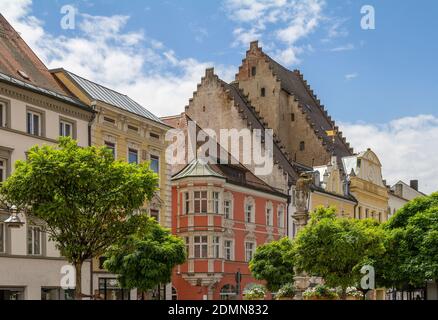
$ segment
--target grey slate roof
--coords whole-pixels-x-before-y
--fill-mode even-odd
[[[159,123],[164,124],[159,118],[138,103],[127,96],[108,88],[93,82],[77,75],[69,71],[64,70],[67,75],[79,86],[93,99],[109,104],[124,110]]]
[[[61,94],[52,90],[46,89],[21,80],[15,78],[0,72],[0,82],[3,82],[18,86],[24,89],[31,90],[31,91],[45,95],[67,103],[73,104],[86,110],[92,112],[91,108],[90,108],[78,100],[69,96]]]
[[[269,62],[273,72],[281,82],[281,87],[288,93],[295,96],[298,99],[303,111],[310,120],[314,127],[318,136],[330,146],[332,146],[333,142],[331,137],[327,136],[326,131],[335,129],[335,125],[324,109],[319,104],[313,95],[313,92],[309,92],[310,89],[304,81],[302,76],[298,70],[294,71],[288,70],[266,54],[265,55]],[[343,141],[341,137],[338,134],[335,138],[334,150],[336,155],[343,157],[352,155],[352,151],[347,143]]]

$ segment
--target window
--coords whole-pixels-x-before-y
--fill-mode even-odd
[[[246,262],[250,262],[252,260],[255,249],[255,244],[252,242],[245,242],[245,260]]]
[[[159,174],[159,157],[157,156],[151,155],[150,160],[150,169],[154,171],[155,173]]]
[[[133,132],[138,132],[139,131],[138,127],[132,125],[128,125],[128,130],[135,131]]]
[[[225,240],[224,243],[224,257],[225,259],[230,261],[234,259],[233,254],[234,250],[233,249],[233,241],[231,240]]]
[[[5,181],[6,179],[7,167],[7,163],[5,159],[0,159],[0,183]]]
[[[366,209],[365,212],[365,218],[368,219],[369,217],[369,209]]]
[[[6,228],[5,230],[5,225],[4,223],[0,223],[0,253],[5,253],[6,250],[5,245],[5,234]]]
[[[279,206],[278,208],[277,217],[277,227],[280,228],[284,228],[284,208],[283,206]]]
[[[265,88],[261,88],[261,94],[260,92],[261,97],[265,97],[266,96],[266,92]]]
[[[361,159],[357,159],[357,167],[360,168],[361,166]]]
[[[190,207],[190,203],[189,192],[185,192],[184,195],[184,214],[189,214]]]
[[[254,207],[252,203],[247,203],[245,209],[245,222],[249,223],[253,223],[255,222],[254,215]]]
[[[99,278],[99,295],[105,300],[130,300],[130,290],[128,289],[121,289],[118,280],[114,278]]]
[[[6,127],[6,105],[4,103],[0,102],[0,127]]]
[[[115,143],[105,141],[104,143],[107,148],[111,150],[113,155],[114,159],[116,158],[116,147]]]
[[[213,213],[215,214],[219,214],[219,192],[214,192],[212,193],[213,199]]]
[[[28,254],[31,255],[41,255],[42,234],[41,227],[35,226],[29,226],[27,232],[27,238]]]
[[[161,138],[159,137],[161,136],[155,133],[152,133],[151,131],[150,136],[152,138],[157,139]]]
[[[28,111],[27,114],[27,133],[33,135],[40,136],[41,134],[41,115],[37,113],[30,111]]]
[[[356,218],[359,219],[361,219],[362,211],[362,207],[358,207],[357,214]]]
[[[273,224],[272,208],[271,207],[267,207],[266,210],[266,225],[268,226],[272,226]]]
[[[293,113],[291,113],[291,122],[294,122],[295,120],[295,114]]]
[[[190,251],[190,237],[185,237],[186,252],[186,256],[189,257]]]
[[[108,123],[115,124],[115,120],[111,118],[108,117],[104,117],[104,121]]]
[[[224,203],[224,213],[225,219],[230,219],[232,218],[232,214],[231,209],[232,211],[231,204],[231,200],[225,200]]]
[[[65,121],[60,121],[60,125],[59,130],[60,128],[59,134],[60,136],[65,137],[72,137],[73,135],[73,124]]]
[[[256,76],[257,70],[255,66],[254,65],[251,69],[251,74],[253,77]]]
[[[304,151],[305,149],[305,143],[306,142],[302,141],[300,143],[299,149],[300,147],[300,151]]]
[[[154,218],[158,223],[159,221],[159,210],[152,210],[154,209],[150,210],[150,214],[151,218]]]
[[[213,239],[213,256],[215,259],[219,259],[220,257],[220,237],[218,236],[214,236]]]
[[[194,254],[195,258],[207,258],[208,250],[208,237],[206,236],[195,236],[194,239]]]
[[[194,194],[194,213],[196,214],[203,213],[207,213],[207,191],[195,191]]]
[[[128,151],[128,162],[132,164],[133,163],[138,164],[138,150],[132,149],[130,148]]]

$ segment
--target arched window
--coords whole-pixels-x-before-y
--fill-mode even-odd
[[[220,299],[223,300],[236,300],[237,298],[236,287],[230,284],[227,284],[223,286],[220,292]]]

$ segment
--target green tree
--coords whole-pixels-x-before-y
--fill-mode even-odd
[[[342,288],[344,299],[347,287],[358,285],[362,276],[360,272],[361,267],[369,263],[384,253],[384,248],[383,244],[384,236],[383,231],[377,221],[370,219],[362,220],[358,220],[346,218],[337,218],[334,207],[328,209],[320,207],[312,214],[308,225],[302,230],[298,234],[294,244],[295,260],[295,264],[298,272],[305,272],[312,276],[319,276],[323,278],[328,286]]]
[[[294,282],[293,246],[292,241],[288,238],[284,238],[278,241],[273,241],[267,244],[258,247],[251,262],[250,260],[249,268],[255,279],[260,280],[265,280],[269,291],[274,292],[281,288],[285,284]]]
[[[42,224],[50,239],[55,242],[60,252],[76,269],[76,297],[81,298],[81,268],[84,261],[103,254],[107,249],[127,235],[137,231],[141,216],[133,213],[143,205],[146,199],[150,199],[156,189],[158,178],[149,168],[148,164],[136,165],[115,161],[110,150],[103,147],[79,147],[75,141],[70,138],[61,138],[58,146],[35,146],[30,149],[27,161],[17,161],[15,171],[0,188],[2,202],[15,205],[21,210],[25,211],[27,219]]]
[[[423,287],[428,280],[438,281],[438,192],[429,196],[420,197],[411,201],[398,211],[395,216],[384,225],[384,229],[386,233],[385,243],[387,254],[376,262],[380,271],[377,279],[380,284],[401,289],[408,287]]]
[[[184,263],[186,259],[186,253],[185,244],[183,240],[171,234],[170,230],[165,229],[152,219],[147,218],[150,220],[142,224],[136,233],[129,236],[110,248],[105,255],[107,259],[104,263],[104,267],[109,271],[118,275],[118,279],[121,286],[126,289],[130,289],[137,288],[143,291],[155,288],[157,285],[170,282],[173,268],[177,265]]]

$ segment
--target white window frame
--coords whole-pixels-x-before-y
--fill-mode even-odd
[[[5,223],[1,222],[0,223],[0,241],[2,245],[0,247],[0,254],[2,254],[6,253],[6,227]]]
[[[63,137],[72,137],[72,139],[74,135],[73,132],[74,128],[74,124],[71,122],[63,120],[60,120],[60,130],[59,135]],[[66,128],[68,125],[70,128],[70,134],[68,135],[65,134]]]
[[[0,101],[0,127],[6,127],[7,123],[7,106],[4,102]]]
[[[233,261],[234,259],[234,240],[230,239],[224,239],[224,259],[228,261]],[[229,246],[227,245],[230,244]]]
[[[277,208],[277,227],[280,228],[284,228],[285,226],[285,209],[283,205],[279,205]]]
[[[184,192],[183,193],[183,215],[187,215],[190,214],[190,192],[186,191]]]
[[[35,256],[41,256],[42,254],[42,234],[43,232],[41,227],[32,225],[33,226],[28,226],[26,244],[27,242],[27,251],[28,255]],[[39,247],[39,252],[36,252],[35,247],[35,238],[36,240],[35,234],[38,229]],[[30,249],[31,249],[29,253],[29,233],[30,231],[31,239],[31,244]]]
[[[4,163],[2,165],[0,162],[0,183],[6,180],[7,176],[8,162],[8,160],[3,158],[0,158],[0,161]]]
[[[26,127],[27,133],[36,136],[42,136],[42,114],[31,110],[27,110],[26,117]],[[34,117],[37,116],[38,118],[38,131],[39,132],[35,133],[35,126]],[[30,128],[28,123],[29,119],[29,115],[31,115],[31,123]]]
[[[201,259],[207,259],[208,257],[208,236],[206,235],[197,235],[193,237],[194,254],[194,258]],[[199,248],[199,255],[197,255],[197,248]]]
[[[216,259],[220,259],[221,257],[221,237],[216,235],[212,237],[212,248],[213,258]]]
[[[232,219],[232,201],[229,199],[225,199],[224,202],[224,215],[225,219]]]
[[[194,190],[193,205],[193,210],[194,214],[207,214],[208,212],[208,191],[206,190],[196,190],[195,192]],[[198,203],[199,201],[199,212],[197,212],[196,207],[196,203]],[[204,204],[205,206],[205,211],[204,213],[203,206]],[[197,197],[197,195],[199,192],[199,197]],[[205,197],[202,196],[205,195]]]
[[[246,241],[245,244],[245,260],[246,262],[250,262],[254,256],[254,255],[256,248],[256,243],[253,241]],[[251,246],[251,248],[248,247]]]
[[[215,214],[220,214],[220,192],[217,191],[213,191],[212,194],[212,213]]]
[[[274,223],[273,222],[273,206],[271,202],[267,202],[266,207],[265,213],[266,217],[266,225],[272,227]]]
[[[255,223],[255,202],[251,197],[250,199],[246,199],[245,204],[244,212],[245,214],[245,223]],[[249,206],[251,206],[251,210],[249,213]],[[250,215],[250,219],[248,219],[248,212]]]

